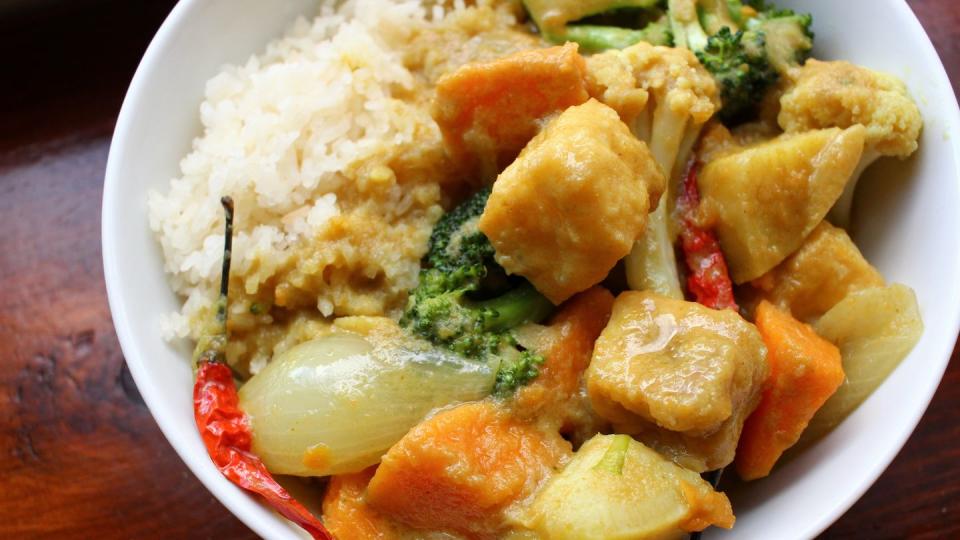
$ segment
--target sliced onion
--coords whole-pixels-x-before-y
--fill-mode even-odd
[[[801,448],[819,439],[838,425],[876,389],[910,352],[924,331],[915,293],[905,285],[895,284],[890,286],[866,289],[849,295],[824,315],[814,326],[818,334],[837,345],[840,350],[846,379],[843,384],[815,415],[797,446]]]

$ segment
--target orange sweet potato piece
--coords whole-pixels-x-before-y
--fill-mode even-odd
[[[364,500],[365,490],[377,467],[372,467],[358,473],[339,475],[331,477],[322,505],[323,521],[330,532],[338,539],[371,540],[391,540],[400,537],[394,525],[387,519],[368,506]]]
[[[817,335],[811,327],[801,322],[764,300],[756,309],[756,323],[767,349],[770,372],[759,405],[745,423],[736,453],[736,468],[742,479],[751,480],[767,476],[784,451],[795,444],[815,413],[839,387],[844,379],[840,352],[835,346]]]
[[[523,51],[493,61],[470,63],[443,77],[437,82],[433,113],[454,158],[480,168],[481,177],[490,180],[516,157],[526,144],[538,131],[538,121],[551,114],[582,103],[589,98],[585,83],[586,65],[575,44],[569,43],[564,46]]]
[[[595,342],[608,322],[614,301],[613,294],[601,287],[595,287],[575,296],[563,304],[558,312],[549,320],[548,325],[537,337],[534,344],[535,350],[545,357],[539,376],[529,385],[518,390],[516,397],[518,411],[529,413],[538,413],[548,406],[561,405],[579,390],[581,376],[590,363]]]
[[[402,523],[420,529],[451,531],[471,537],[492,537],[503,527],[503,510],[515,502],[526,498],[569,457],[572,448],[557,435],[546,433],[511,417],[494,402],[485,401],[465,404],[439,413],[418,425],[388,451],[368,486],[367,499],[370,505],[385,515]]]

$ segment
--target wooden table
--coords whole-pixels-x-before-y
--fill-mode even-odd
[[[162,436],[141,399],[124,364],[107,306],[101,263],[100,208],[104,167],[114,122],[131,75],[146,45],[174,2],[170,0],[75,0],[57,2],[13,2],[0,21],[0,238],[0,472],[0,538],[49,537],[110,538],[248,538],[254,535],[229,513],[192,476]],[[823,536],[827,538],[960,538],[960,364],[954,361],[926,416],[902,452],[873,488]],[[954,0],[910,0],[947,64],[956,89],[960,84],[960,13]]]

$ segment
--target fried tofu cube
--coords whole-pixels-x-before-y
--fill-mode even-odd
[[[801,246],[804,240],[824,218],[839,198],[857,169],[864,149],[865,129],[859,125],[843,130],[836,128],[784,135],[774,139],[719,158],[706,164],[698,178],[705,213],[715,221],[718,237],[728,262],[733,280],[739,284],[755,279],[773,268]]]
[[[811,233],[800,249],[771,271],[751,283],[757,292],[754,301],[766,300],[802,321],[809,322],[816,320],[851,293],[873,287],[881,287],[885,285],[883,277],[864,257],[845,231],[824,221]]]
[[[541,119],[587,100],[585,59],[578,53],[577,44],[569,43],[563,46],[523,51],[492,61],[470,63],[438,79],[432,111],[454,159],[478,168],[480,178],[490,179],[510,163],[538,132]]]
[[[627,291],[616,299],[610,321],[597,342],[587,376],[588,395],[596,412],[613,423],[617,431],[636,435],[640,440],[694,470],[708,470],[724,466],[732,461],[743,422],[756,406],[768,371],[765,346],[757,329],[731,310],[714,310],[696,303],[673,299],[646,292]]]
[[[634,137],[612,109],[594,100],[568,109],[549,123],[498,178],[479,222],[479,228],[490,240],[495,249],[497,262],[510,273],[524,276],[543,294],[556,304],[600,282],[620,259],[627,255],[646,226],[647,215],[656,205],[665,186],[665,179],[645,144]]]

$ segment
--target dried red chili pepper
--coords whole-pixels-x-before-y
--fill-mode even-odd
[[[238,407],[238,397],[231,370],[224,363],[202,359],[199,366],[194,392],[195,420],[211,459],[225,477],[238,486],[264,498],[268,504],[286,518],[303,528],[315,539],[332,540],[332,536],[324,527],[321,522],[299,503],[274,479],[260,459],[251,452],[251,433],[246,416]]]
[[[733,287],[725,260],[715,233],[711,230],[702,228],[697,221],[697,212],[700,200],[697,181],[699,164],[694,158],[688,167],[682,189],[677,200],[677,209],[680,220],[680,231],[681,245],[689,275],[687,281],[688,289],[697,302],[714,309],[738,309],[733,293]]]
[[[262,461],[251,450],[252,434],[247,417],[239,407],[239,399],[232,371],[225,362],[225,350],[227,339],[226,316],[228,281],[231,255],[233,204],[228,196],[221,200],[226,213],[226,233],[220,295],[217,305],[216,316],[197,345],[195,356],[198,367],[194,389],[194,408],[195,420],[208,453],[216,466],[225,477],[238,486],[262,497],[275,510],[307,531],[314,539],[333,540],[332,536],[317,518],[291,496],[271,475]]]

